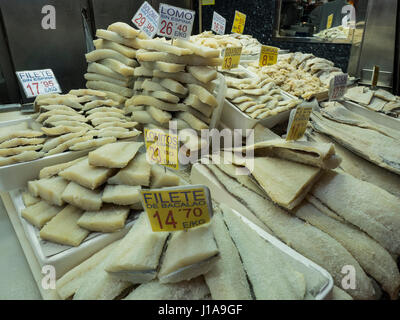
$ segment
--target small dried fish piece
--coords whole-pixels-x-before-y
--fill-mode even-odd
[[[231,100],[242,96],[243,94],[244,93],[240,90],[229,88],[227,88],[226,94],[225,96],[226,98]]]
[[[152,50],[173,54],[177,56],[192,55],[193,51],[189,49],[185,48],[182,48],[178,46],[175,46],[165,42],[163,42],[157,39],[150,39],[148,40],[137,40],[138,43],[141,49]]]
[[[132,205],[137,203],[141,201],[141,186],[116,185],[106,185],[106,186],[103,192],[102,199],[103,202],[116,204],[119,205]]]
[[[135,68],[134,73],[133,75],[136,77],[152,77],[153,75],[153,69],[147,68],[143,66],[142,66]]]
[[[104,92],[96,90],[86,89],[74,89],[69,91],[69,94],[72,94],[78,96],[84,96],[88,95],[89,96],[95,96],[103,98],[106,96]]]
[[[194,54],[205,58],[218,58],[220,55],[220,50],[218,49],[210,48],[205,46],[199,45],[190,41],[186,41],[179,39],[174,39],[174,44],[179,47],[184,48],[190,49]]]
[[[102,64],[94,62],[88,64],[87,72],[94,73],[102,75],[118,80],[122,81],[126,81],[127,77],[122,75],[118,73],[106,66]]]
[[[64,205],[64,202],[61,196],[68,184],[68,181],[62,178],[57,176],[58,177],[54,177],[37,180],[35,184],[38,191],[38,196],[43,199],[50,203],[55,205],[60,206]]]
[[[65,169],[86,158],[86,156],[68,162],[46,167],[40,170],[39,175],[39,179],[43,179],[58,175],[58,173]]]
[[[151,70],[156,69],[165,72],[175,73],[178,72],[184,72],[185,68],[185,65],[165,62],[160,61],[152,62],[146,62],[142,61],[140,64],[146,68]]]
[[[82,214],[82,210],[69,205],[60,212],[49,222],[41,229],[40,233],[40,237],[44,240],[77,247],[86,238],[89,233],[89,231],[82,228],[77,225],[78,220]]]
[[[141,110],[137,111],[132,111],[132,119],[139,123],[144,124],[148,124],[161,125],[146,111]]]
[[[105,92],[106,94],[107,99],[111,99],[118,103],[119,104],[124,104],[127,99],[127,98],[124,97],[120,95],[110,91],[103,90],[104,94]]]
[[[129,80],[129,79],[121,81],[110,77],[95,73],[86,73],[85,72],[84,77],[87,81],[102,81],[110,83],[116,85],[124,87],[128,87],[132,84],[133,80]],[[92,99],[95,100],[99,100],[97,99]],[[91,101],[93,100],[88,100]]]
[[[79,137],[73,138],[60,144],[56,147],[48,151],[46,155],[51,155],[61,153],[69,149],[69,147],[70,147],[78,143],[79,143],[93,139],[93,136],[89,134],[88,135]]]
[[[87,158],[59,172],[59,176],[60,176],[70,181],[74,181],[82,186],[93,190],[97,188],[106,182],[109,177],[116,172],[112,169],[91,166],[89,163],[88,158]]]
[[[71,133],[59,136],[60,137],[50,139],[45,142],[42,149],[43,152],[47,152],[61,144],[71,139],[84,135],[87,131],[86,129],[85,129],[78,132]]]
[[[119,104],[115,101],[111,99],[107,99],[105,100],[100,100],[92,101],[88,103],[85,104],[83,108],[83,111],[88,111],[95,108],[103,106],[105,106],[113,107]]]
[[[207,83],[217,78],[217,71],[214,69],[210,67],[204,66],[188,66],[187,68],[190,73],[191,74],[198,80],[204,83]]]
[[[121,44],[133,48],[138,49],[139,47],[137,43],[136,39],[130,39],[123,37],[119,34],[113,31],[101,29],[97,29],[96,32],[96,37],[102,39],[107,40]]]
[[[123,228],[130,211],[129,207],[110,205],[105,205],[98,211],[87,211],[81,216],[77,222],[78,225],[83,228],[91,231],[100,232],[114,232],[119,230]]]
[[[129,131],[123,131],[119,129],[125,129],[123,128],[103,128],[105,129],[98,130],[97,135],[99,137],[114,137],[118,139],[127,139],[136,137],[141,134],[141,131],[136,130],[136,129]],[[120,130],[115,130],[118,129]]]
[[[136,105],[142,105],[153,106],[162,110],[169,111],[184,111],[188,108],[183,104],[174,104],[168,103],[156,98],[148,96],[142,95],[136,95],[126,101],[125,106]]]
[[[249,102],[253,100],[253,99],[247,96],[239,96],[239,97],[232,99],[231,102],[235,104],[239,104],[245,102]]]
[[[91,108],[87,111],[86,110],[86,115],[89,115],[98,112],[114,112],[122,114],[126,113],[122,110],[118,108],[110,106],[104,107],[106,106],[97,106],[99,107]]]
[[[70,204],[83,210],[89,210],[96,211],[101,209],[102,203],[102,190],[90,190],[74,182],[70,182],[67,186],[61,196],[64,201]]]
[[[5,157],[17,155],[23,153],[21,152],[30,151],[35,151],[39,150],[44,146],[41,144],[37,145],[32,145],[17,147],[8,148],[0,149],[0,157]]]
[[[186,95],[188,91],[189,90],[182,85],[182,84],[177,81],[173,79],[164,78],[162,79],[156,78],[152,78],[153,81],[158,83],[165,88],[175,93]]]
[[[150,116],[159,123],[161,123],[161,124],[169,122],[171,120],[172,116],[170,113],[159,109],[151,106],[150,106],[146,108],[146,109]]]
[[[60,105],[54,104],[56,105],[42,105],[39,107],[41,113],[44,110],[48,111],[57,110],[73,111],[77,111],[76,110],[70,107],[64,105]]]
[[[87,122],[86,118],[84,116],[80,115],[53,115],[49,117],[42,123],[45,125],[51,124],[55,122],[62,121],[72,121],[83,122]]]
[[[37,203],[40,201],[41,201],[41,199],[37,197],[34,197],[30,192],[26,192],[26,191],[22,193],[22,199],[25,206],[26,207],[28,207]]]
[[[43,157],[45,154],[44,152],[30,151],[25,151],[21,153],[10,157],[0,157],[0,166],[10,165],[13,164],[35,160]]]
[[[97,39],[93,41],[93,43],[96,49],[110,49],[120,53],[127,57],[132,59],[136,57],[136,50],[127,46],[121,44],[106,40],[102,39]]]
[[[10,148],[15,147],[27,145],[34,145],[41,144],[47,140],[44,138],[14,138],[1,143],[0,144],[0,149],[6,148]]]
[[[113,137],[106,137],[104,138],[99,138],[77,143],[70,147],[69,149],[75,151],[81,150],[85,150],[99,147],[106,144],[115,142],[117,138]]]
[[[358,86],[351,88],[347,89],[346,94],[345,92],[344,98],[357,102],[364,105],[368,105],[371,101],[372,97],[374,96],[374,92],[365,87],[359,86]]]
[[[115,32],[125,38],[131,39],[135,39],[136,37],[140,37],[140,30],[138,30],[123,22],[116,22],[108,26],[107,30],[109,30]]]
[[[155,78],[159,78],[172,79],[181,83],[190,84],[195,84],[201,87],[203,87],[207,90],[211,92],[215,90],[216,86],[216,82],[202,83],[202,82],[198,80],[189,73],[185,72],[180,72],[172,73],[164,72],[156,69],[152,71]]]
[[[164,167],[159,165],[152,165],[151,168],[151,188],[160,188],[165,187],[176,186],[180,184],[180,178]]]
[[[182,102],[185,104],[192,107],[203,114],[207,117],[210,117],[213,111],[213,108],[206,104],[200,101],[200,100],[197,96],[193,94],[189,94],[188,97]]]
[[[166,91],[155,91],[147,93],[151,96],[169,103],[178,103],[180,99],[180,98]]]
[[[62,125],[58,125],[60,126],[52,127],[53,128],[42,127],[41,129],[46,135],[51,136],[56,136],[71,133],[82,131],[83,127],[74,127]]]
[[[202,102],[213,107],[217,107],[218,105],[218,103],[215,97],[208,91],[204,88],[198,85],[194,84],[188,84],[189,92],[192,94],[196,95],[200,100]]]
[[[165,52],[155,52],[147,51],[143,49],[139,49],[136,54],[137,61],[160,61],[172,63],[190,65],[197,66],[218,66],[222,65],[222,58],[205,58],[195,55],[191,55],[179,56]]]
[[[110,58],[106,58],[108,59],[99,60],[101,61],[97,62],[104,66],[125,77],[133,76],[134,74],[134,68],[127,65],[117,60]],[[99,90],[103,90],[101,89],[96,89]]]
[[[120,112],[108,111],[103,111],[99,112],[95,112],[87,116],[87,117],[88,120],[92,120],[96,118],[113,117],[119,118],[122,119],[126,119],[126,118],[123,113],[122,115]],[[93,109],[91,110],[95,110],[97,109]]]
[[[252,108],[251,110],[251,107],[258,107],[254,109],[256,109],[259,108],[265,105],[259,104],[257,106],[257,103],[253,101],[249,101],[245,102],[237,104],[237,106],[241,111],[246,112],[251,112]],[[250,110],[248,110],[249,108]]]
[[[21,216],[33,225],[40,229],[49,221],[57,215],[63,208],[51,205],[45,201],[40,201],[40,198],[38,202],[26,208],[21,211]]]
[[[197,130],[208,129],[208,125],[204,122],[197,118],[191,113],[187,111],[183,112],[181,112],[177,113],[176,117],[188,123],[193,129]]]
[[[131,97],[133,93],[132,89],[120,86],[110,83],[103,81],[86,81],[86,86],[91,88],[95,88],[99,90],[104,90],[116,93],[117,94],[126,97]]]
[[[105,59],[113,59],[119,61],[124,64],[128,66],[133,67],[137,65],[137,62],[133,59],[128,58],[122,54],[116,51],[109,49],[97,49],[85,54],[86,61],[89,62],[94,62]]]
[[[58,97],[42,99],[41,99],[39,103],[40,106],[45,105],[64,105],[72,108],[78,110],[82,110],[82,105],[77,101],[77,97],[73,98],[68,98],[61,96]]]
[[[117,121],[113,121],[111,122],[107,122],[100,124],[97,127],[96,125],[96,129],[113,128],[124,128],[131,129],[137,126],[138,124],[138,122],[125,122]]]
[[[379,89],[373,92],[374,96],[375,96],[384,100],[388,101],[388,102],[392,101],[396,101],[396,96],[387,91],[382,89]]]
[[[134,158],[137,153],[139,149],[143,144],[142,142],[115,142],[101,147],[89,153],[88,157],[90,165],[94,166],[110,168],[122,168],[126,167],[129,162]]]
[[[79,116],[79,113],[76,111],[72,109],[70,110],[60,110],[54,109],[56,110],[51,110],[46,112],[40,113],[38,117],[34,120],[40,123],[44,122],[47,119],[52,116],[57,115],[64,115],[75,116]]]
[[[165,91],[164,87],[162,86],[158,83],[149,79],[145,79],[147,80],[142,81],[139,89],[143,89],[143,90],[152,92],[155,91]],[[139,82],[140,81],[136,81],[135,84]]]
[[[48,125],[50,125],[53,127],[50,129],[55,129],[56,132],[57,130],[56,128],[60,126],[63,127],[74,127],[79,129],[79,131],[85,130],[92,129],[92,126],[86,123],[78,121],[70,121],[65,120],[61,121],[57,121],[49,123]],[[76,132],[78,131],[70,131],[70,133]],[[41,127],[42,131],[44,131],[43,128],[45,127]]]
[[[149,162],[147,161],[145,152],[142,154],[136,154],[133,160],[129,162],[127,166],[121,170],[114,176],[108,179],[108,184],[117,184],[135,186],[139,185],[144,186],[150,186],[150,180],[151,166]]]

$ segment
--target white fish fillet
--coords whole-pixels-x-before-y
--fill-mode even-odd
[[[39,175],[39,179],[43,179],[58,175],[59,172],[69,167],[86,158],[87,157],[82,157],[68,162],[46,167],[40,170]]]
[[[155,164],[151,166],[151,188],[158,188],[176,186],[180,184],[180,178],[169,170],[164,167],[160,165]]]
[[[37,180],[35,184],[37,188],[39,197],[47,201],[52,204],[59,206],[63,205],[64,203],[61,196],[68,184],[68,181],[62,178],[57,176],[58,177],[54,177],[43,179]]]
[[[110,143],[112,143],[116,141],[116,138],[114,137],[104,137],[106,138],[101,138],[90,140],[83,142],[78,143],[70,147],[70,150],[75,150],[73,151],[81,150],[85,150],[99,147],[100,146]]]
[[[37,197],[34,197],[30,192],[26,192],[26,191],[22,193],[22,199],[25,206],[26,207],[28,207],[37,203],[40,201],[41,201],[41,199]]]
[[[88,230],[98,232],[114,232],[119,230],[123,228],[130,211],[129,207],[116,206],[112,205],[105,205],[98,211],[87,211],[81,216],[77,222],[79,226]]]
[[[107,144],[89,153],[88,157],[90,165],[101,167],[114,168],[123,168],[127,166],[130,161],[134,158],[139,149],[143,144],[142,142],[117,142],[115,143]]]
[[[140,202],[141,198],[141,186],[113,185],[107,185],[103,191],[102,200],[103,202],[116,204],[119,205],[132,205]]]
[[[61,196],[64,201],[70,204],[83,210],[93,211],[100,210],[102,203],[102,194],[101,190],[96,190],[94,191],[81,186],[74,182],[70,182],[63,192]]]
[[[146,153],[136,154],[133,160],[129,162],[127,166],[121,170],[114,176],[108,179],[108,184],[118,184],[136,186],[134,185],[149,186],[150,182],[151,165],[146,159]]]
[[[40,201],[24,209],[21,212],[21,216],[29,222],[35,226],[40,229],[63,209],[62,207],[53,206],[46,202],[47,201]]]

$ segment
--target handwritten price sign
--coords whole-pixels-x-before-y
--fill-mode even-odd
[[[179,169],[178,152],[179,143],[178,136],[173,134],[165,133],[161,130],[153,129],[154,130],[145,129],[145,143],[148,161],[160,164],[167,167],[177,170]]]
[[[269,65],[273,65],[277,63],[277,60],[279,48],[275,47],[267,46],[262,45],[261,48],[259,60],[259,66],[261,66],[261,67]]]
[[[143,32],[150,38],[152,38],[156,35],[159,19],[159,15],[147,1],[145,1],[136,13],[134,17],[132,18],[132,22]]]
[[[292,140],[297,140],[301,138],[304,134],[305,133],[312,109],[312,107],[297,107],[296,109],[292,111],[290,116],[289,123],[289,128],[286,139],[287,141]]]
[[[214,11],[213,15],[212,26],[211,30],[220,35],[221,35],[225,34],[226,20],[226,19]]]
[[[228,70],[232,69],[237,68],[240,62],[242,47],[227,47],[225,50],[222,67],[223,70]]]
[[[329,100],[337,100],[343,97],[346,91],[347,86],[348,74],[340,74],[333,77],[330,82],[329,93]]]
[[[51,69],[43,69],[45,70],[26,71],[22,71],[16,72],[17,77],[22,87],[27,98],[32,98],[37,96],[41,94],[58,93],[62,92],[53,72]]]
[[[231,32],[233,33],[237,33],[242,34],[244,30],[246,18],[246,15],[236,10],[233,24]]]
[[[195,15],[195,11],[180,8],[161,3],[159,9],[160,17],[157,34],[164,37],[173,38],[181,38],[185,40],[189,40],[192,30]]]
[[[175,231],[189,229],[209,222],[212,213],[211,200],[209,189],[205,186],[180,186],[169,188],[146,190],[141,190],[142,199],[142,203],[147,213],[153,232],[166,231]]]

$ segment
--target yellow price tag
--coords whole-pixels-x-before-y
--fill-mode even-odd
[[[259,66],[264,67],[262,66],[273,65],[277,63],[277,61],[279,48],[275,47],[262,45],[261,48],[259,60]]]
[[[332,26],[333,18],[334,14],[330,14],[327,19],[327,22],[326,29],[330,29]]]
[[[142,199],[142,203],[147,213],[153,232],[166,231],[175,231],[193,228],[206,223],[210,221],[211,213],[212,215],[211,199],[209,189],[205,186],[183,186],[159,189],[145,190],[141,190]]]
[[[200,0],[203,2],[201,2],[203,6],[208,5],[215,5],[215,0]]]
[[[237,33],[242,34],[244,30],[246,18],[246,15],[236,10],[235,13],[234,21],[233,23],[231,32],[233,33]]]
[[[297,107],[292,121],[290,125],[290,128],[287,134],[286,140],[297,140],[301,138],[304,134],[305,133],[312,109],[312,107]]]
[[[237,68],[240,62],[242,47],[227,47],[225,50],[222,67],[223,70],[227,70]]]
[[[147,157],[148,160],[171,168],[177,170],[179,169],[178,153],[179,149],[179,143],[178,136],[173,134],[163,132],[162,130],[152,129],[145,129],[145,142]]]

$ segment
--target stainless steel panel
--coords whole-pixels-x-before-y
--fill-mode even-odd
[[[71,89],[84,87],[84,80],[83,75],[87,67],[84,55],[86,51],[85,38],[82,21],[82,8],[87,6],[87,2],[83,0],[64,1],[56,0],[0,0],[1,8],[13,63],[16,71],[52,68],[64,93]],[[56,10],[56,29],[43,29],[41,22],[44,16],[41,12],[44,5],[53,5]]]

